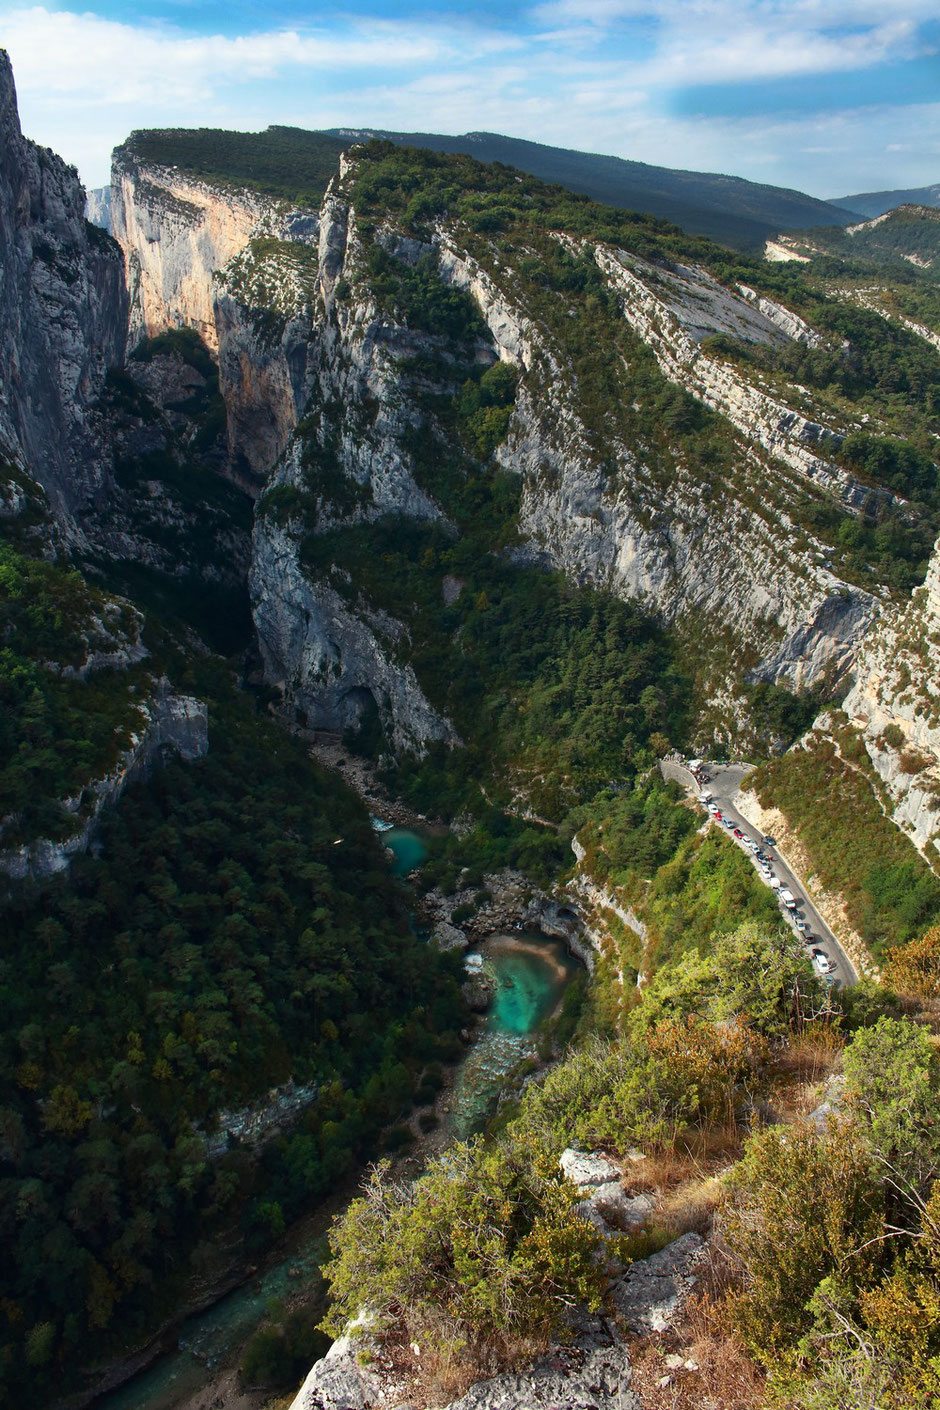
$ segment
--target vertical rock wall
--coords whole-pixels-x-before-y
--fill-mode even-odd
[[[85,193],[75,170],[53,153],[25,139],[20,129],[12,71],[7,55],[0,50],[0,326],[4,332],[0,354],[0,454],[25,465],[44,488],[57,519],[72,534],[76,533],[73,516],[102,496],[111,459],[103,431],[96,423],[93,408],[109,366],[122,362],[127,326],[127,305],[121,252],[106,233],[85,222]]]

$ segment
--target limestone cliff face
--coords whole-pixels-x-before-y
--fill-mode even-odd
[[[137,325],[151,331],[175,322],[195,326],[216,347],[227,406],[231,465],[246,483],[267,481],[256,519],[251,584],[265,672],[282,690],[285,708],[310,724],[341,729],[374,699],[399,744],[449,737],[450,727],[430,706],[407,664],[408,642],[391,604],[361,601],[356,588],[302,562],[301,543],[324,529],[393,512],[422,519],[443,517],[431,482],[417,473],[408,445],[423,421],[419,397],[402,369],[441,350],[379,306],[369,280],[369,240],[361,238],[353,202],[356,157],[347,158],[316,216],[268,206],[249,194],[213,190],[168,171],[143,170],[119,151],[115,168],[114,221],[129,257]],[[821,425],[701,349],[702,339],[717,331],[769,342],[792,339],[816,346],[820,336],[795,313],[747,288],[727,291],[700,269],[655,269],[625,252],[559,237],[575,254],[595,260],[631,329],[652,349],[667,377],[728,419],[738,446],[732,473],[717,481],[680,459],[667,481],[651,471],[643,444],[612,437],[601,447],[587,425],[564,350],[527,302],[511,266],[474,254],[458,227],[442,226],[423,244],[388,223],[370,234],[387,253],[408,265],[430,252],[444,281],[470,294],[489,333],[479,357],[511,363],[521,371],[516,404],[499,459],[522,479],[521,555],[634,600],[688,631],[714,659],[715,692],[731,667],[799,688],[850,668],[880,605],[876,598],[839,580],[828,565],[827,546],[791,518],[789,506],[808,484],[853,510],[871,493],[820,452],[822,432],[837,436],[850,428]],[[629,368],[623,368],[619,396],[631,398]]]
[[[103,433],[92,411],[109,366],[121,362],[125,339],[127,308],[120,251],[107,235],[85,222],[85,194],[76,172],[53,153],[25,139],[20,129],[12,71],[6,54],[0,50],[0,322],[4,340],[0,356],[0,456],[27,469],[45,490],[50,507],[69,537],[78,536],[73,516],[100,498],[107,480],[109,457]]]
[[[297,535],[262,518],[256,531],[250,581],[256,627],[264,662],[266,680],[280,690],[284,709],[300,725],[339,731],[356,726],[366,709],[377,706],[397,749],[420,752],[429,740],[454,738],[450,725],[433,710],[400,650],[404,628],[392,616],[352,605],[323,581],[312,581],[299,565]]]
[[[885,786],[893,816],[922,852],[936,859],[936,849],[940,848],[940,541],[935,547],[926,581],[903,609],[886,615],[866,641],[857,663],[855,683],[842,707],[862,733],[865,746]]]
[[[242,250],[271,203],[247,191],[220,190],[210,184],[186,177],[171,168],[142,167],[129,144],[114,151],[110,206],[113,233],[124,253],[130,300],[129,346],[174,326],[195,328],[214,351],[218,344],[213,308],[213,273]]]
[[[562,354],[486,272],[444,236],[440,243],[442,275],[473,295],[496,341],[500,357],[540,376],[522,379],[514,419],[500,460],[523,477],[522,527],[533,554],[580,578],[639,601],[668,620],[710,619],[714,633],[732,632],[739,646],[751,651],[756,675],[801,689],[826,672],[847,670],[879,606],[870,594],[843,584],[825,565],[825,549],[791,521],[786,506],[796,487],[795,469],[849,499],[858,489],[840,469],[825,466],[799,444],[809,425],[734,377],[729,370],[697,353],[694,335],[723,331],[766,341],[813,335],[803,321],[775,304],[765,311],[748,296],[735,297],[700,271],[679,271],[667,302],[658,291],[668,276],[645,265],[649,287],[625,265],[628,257],[598,249],[594,255],[621,299],[622,313],[653,349],[669,379],[728,416],[743,440],[735,478],[717,487],[703,483],[700,472],[681,465],[668,486],[655,483],[647,472],[640,447],[610,441],[599,456],[579,413],[577,389],[565,374]],[[631,397],[629,376],[623,376],[623,397]],[[701,371],[703,360],[709,367],[708,387]]]

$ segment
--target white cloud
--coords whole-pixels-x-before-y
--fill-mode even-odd
[[[685,168],[722,170],[828,195],[834,190],[924,184],[940,171],[940,106],[871,106],[841,113],[739,118],[668,116],[664,95],[688,85],[877,69],[878,64],[924,51],[919,22],[933,16],[937,0],[899,0],[889,14],[872,0],[553,0],[530,12],[535,28],[513,30],[490,21],[462,23],[451,15],[405,20],[349,18],[237,36],[201,35],[153,22],[122,23],[45,6],[4,6],[0,0],[0,41],[12,56],[25,132],[74,161],[92,186],[106,181],[110,149],[134,127],[207,125],[257,129],[277,122],[313,127],[349,125],[458,132],[485,128],[535,140]]]

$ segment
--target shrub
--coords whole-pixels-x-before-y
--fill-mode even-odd
[[[729,1175],[723,1219],[724,1235],[743,1272],[744,1288],[736,1302],[735,1317],[746,1343],[767,1366],[792,1356],[795,1344],[813,1325],[812,1300],[822,1281],[834,1275],[851,1286],[870,1276],[882,1252],[879,1237],[883,1230],[883,1200],[880,1182],[868,1152],[848,1126],[832,1126],[822,1137],[813,1127],[770,1128],[753,1136],[744,1157]]]
[[[553,1159],[534,1141],[521,1140],[489,1146],[477,1140],[450,1148],[412,1186],[394,1182],[385,1164],[374,1169],[363,1191],[336,1223],[329,1237],[333,1258],[325,1269],[333,1305],[322,1327],[337,1335],[366,1303],[376,1333],[439,1355],[455,1351],[482,1370],[508,1364],[522,1350],[565,1334],[567,1309],[577,1305],[599,1306],[604,1274],[595,1257],[598,1236],[592,1226],[573,1211],[578,1193],[563,1179]]]

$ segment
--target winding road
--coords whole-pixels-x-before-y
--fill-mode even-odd
[[[762,850],[770,862],[773,873],[797,898],[797,910],[793,914],[781,907],[781,913],[802,942],[805,938],[796,925],[797,916],[804,921],[813,937],[811,948],[819,949],[827,956],[833,967],[828,977],[840,986],[853,985],[858,981],[857,972],[831,929],[809,898],[805,884],[776,847],[762,846]],[[702,768],[710,781],[701,786],[686,766],[664,761],[661,769],[665,777],[675,779],[697,800],[703,791],[711,794],[722,815],[741,831],[744,837],[762,844],[763,834],[744,818],[734,805],[734,800],[752,767],[744,765],[718,765],[705,761]],[[734,838],[733,831],[715,823],[740,845],[763,879],[758,862],[743,840]]]

